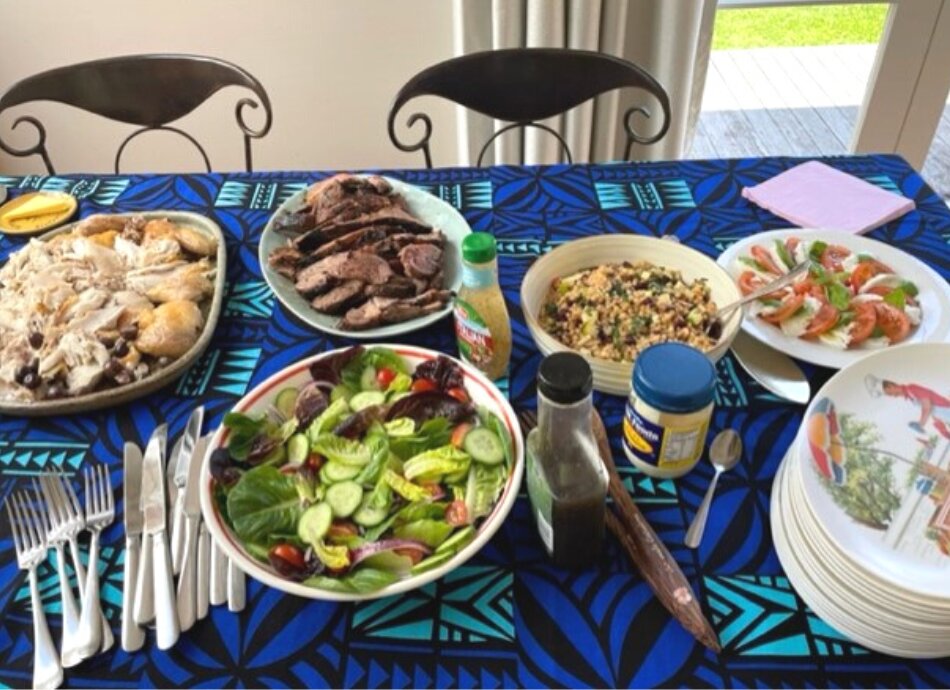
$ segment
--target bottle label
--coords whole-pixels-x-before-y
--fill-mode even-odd
[[[554,547],[554,536],[551,522],[552,504],[552,498],[550,488],[542,474],[540,464],[530,449],[531,445],[529,440],[529,448],[526,454],[526,482],[528,494],[535,518],[539,535],[549,555],[553,555]],[[530,433],[535,434],[536,430]]]
[[[459,351],[463,360],[471,363],[478,367],[486,366],[493,358],[495,349],[492,336],[484,320],[473,306],[461,299],[456,299],[454,312],[455,320],[455,329]]]
[[[708,418],[694,424],[682,426],[661,426],[643,417],[628,400],[623,423],[623,443],[626,451],[644,463],[667,470],[689,469],[696,463],[702,453],[708,426]]]

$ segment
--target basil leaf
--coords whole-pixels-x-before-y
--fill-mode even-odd
[[[821,257],[828,245],[823,241],[819,240],[814,242],[811,246],[809,250],[809,255],[812,259],[816,261],[820,261]]]
[[[750,267],[760,272],[767,272],[765,268],[755,260],[753,258],[745,256],[740,256],[738,260],[745,265]]]
[[[916,297],[919,293],[917,286],[911,281],[906,281],[901,284],[900,289],[907,295],[912,297]]]
[[[830,282],[825,288],[826,295],[830,304],[841,312],[849,306],[851,295],[847,288],[840,284],[835,282]]]
[[[902,288],[898,288],[891,291],[883,297],[884,302],[903,310],[906,303],[906,297]]]
[[[794,267],[794,261],[785,244],[780,240],[776,239],[775,244],[776,252],[781,260],[785,265],[786,267],[790,269]]]

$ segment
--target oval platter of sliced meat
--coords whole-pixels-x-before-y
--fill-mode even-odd
[[[401,181],[374,175],[339,174],[320,181],[286,199],[269,220],[260,242],[260,260],[266,281],[284,306],[306,323],[320,331],[353,338],[391,337],[422,328],[450,314],[453,296],[461,284],[460,242],[472,230],[459,212],[443,200]]]

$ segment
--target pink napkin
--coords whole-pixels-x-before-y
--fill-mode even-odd
[[[914,201],[877,187],[861,179],[835,169],[819,161],[810,161],[794,167],[756,186],[744,188],[741,195],[759,206],[801,227],[839,230],[857,234],[864,233],[901,216],[915,208]]]

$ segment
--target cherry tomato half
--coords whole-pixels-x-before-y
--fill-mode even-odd
[[[766,321],[773,324],[778,324],[791,316],[801,308],[805,300],[805,296],[793,294],[786,298],[776,310],[777,311],[767,314],[760,314],[761,318]]]
[[[861,262],[855,267],[850,276],[849,283],[856,294],[864,284],[872,278],[877,275],[891,272],[887,266],[875,260]]]
[[[424,556],[423,552],[419,549],[407,548],[397,548],[393,549],[393,553],[410,559],[412,565],[414,565],[421,561]]]
[[[461,448],[465,437],[474,425],[466,423],[458,425],[453,431],[450,439],[450,443],[457,448]]]
[[[268,560],[272,566],[282,574],[288,576],[305,571],[306,564],[303,552],[295,545],[287,543],[280,543],[271,548],[268,554]]]
[[[469,519],[467,506],[464,501],[456,500],[451,503],[446,510],[445,517],[445,521],[452,526],[460,526],[468,524]]]
[[[842,270],[842,261],[851,255],[851,251],[845,247],[837,245],[828,245],[823,251],[820,258],[820,262],[824,268],[837,272]]]
[[[327,536],[331,538],[342,538],[346,537],[357,536],[359,532],[355,524],[349,521],[341,520],[333,522],[328,529]]]
[[[877,324],[881,329],[892,345],[905,339],[910,331],[911,325],[909,319],[903,311],[885,302],[874,302],[877,320]]]
[[[783,275],[783,272],[776,263],[768,250],[758,245],[753,245],[750,250],[751,255],[756,262],[767,271],[776,275]]]
[[[436,383],[430,379],[421,378],[414,381],[411,386],[411,392],[416,393],[435,391],[439,389]]]
[[[377,372],[376,377],[376,381],[380,389],[381,390],[385,391],[393,380],[396,378],[396,373],[393,369],[386,367],[382,367]]]
[[[849,332],[851,341],[849,346],[853,347],[863,342],[869,338],[877,323],[876,311],[873,303],[867,302],[851,305],[855,312],[855,317],[853,321]]]
[[[832,329],[838,321],[839,317],[838,310],[829,304],[823,304],[809,323],[801,337],[807,339],[816,337]]]

